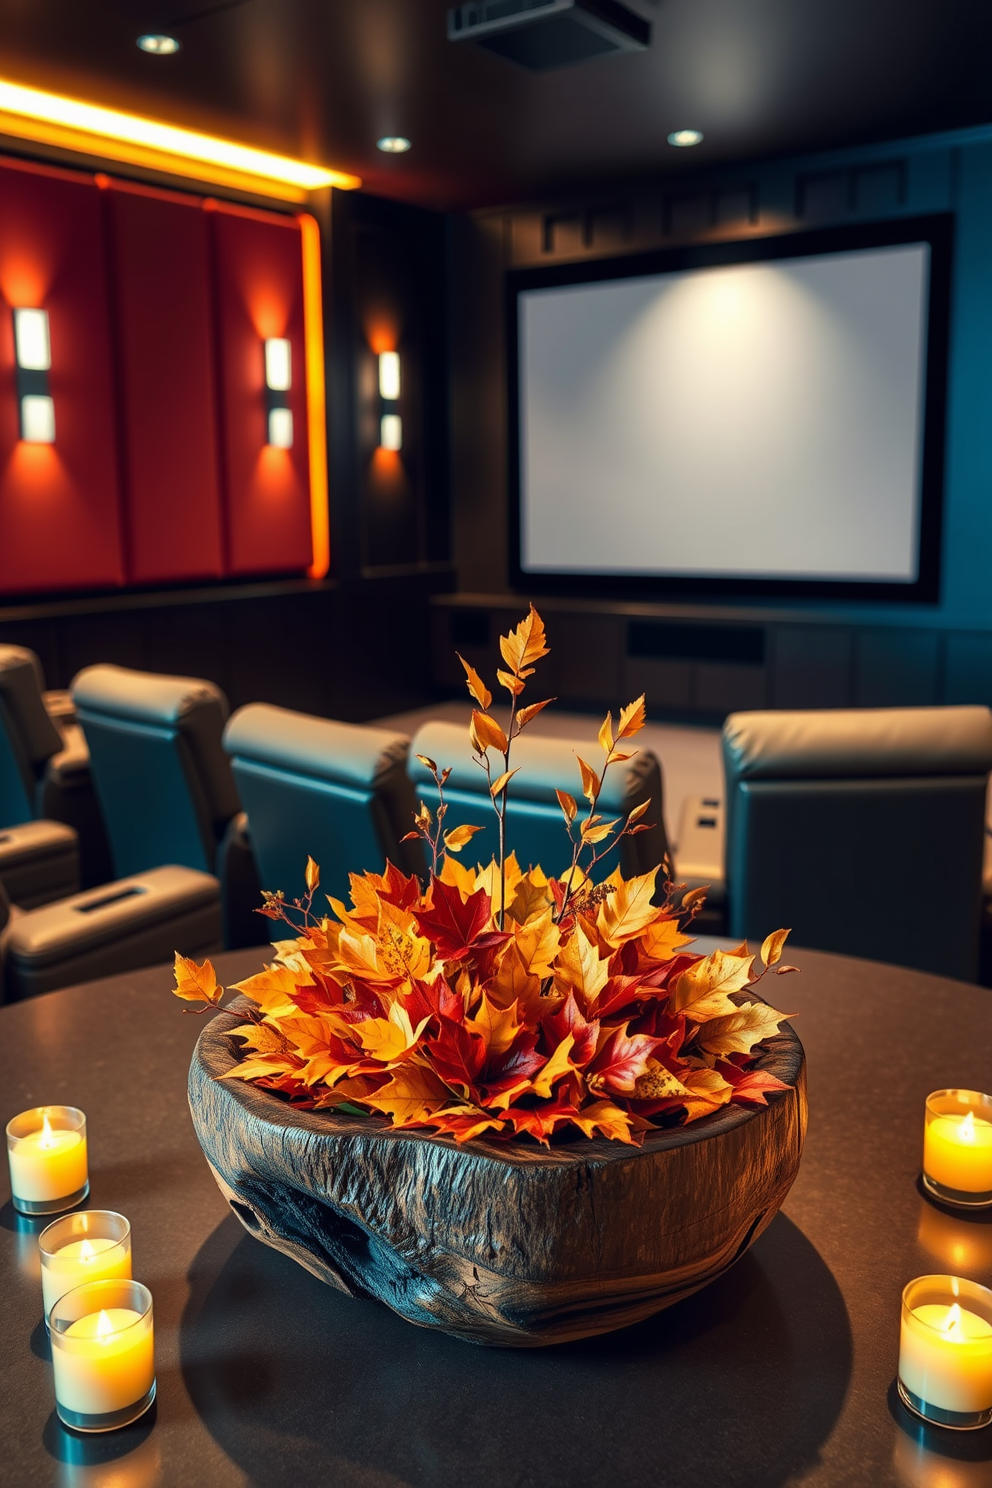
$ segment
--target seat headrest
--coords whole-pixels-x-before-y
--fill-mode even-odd
[[[978,776],[992,771],[992,713],[982,705],[937,707],[735,713],[724,724],[723,745],[728,776],[752,779],[898,777],[969,774]]]
[[[144,672],[109,664],[86,667],[73,678],[71,693],[77,707],[129,719],[164,724],[176,724],[200,708],[217,709],[223,722],[228,717],[228,704],[224,694],[214,683],[201,679]]]
[[[576,757],[579,753],[593,769],[601,769],[603,756],[595,738],[580,740],[527,735],[512,742],[511,768],[519,767],[519,773],[514,775],[511,790],[515,797],[556,804],[555,789],[564,789],[581,801],[582,795],[581,771]],[[431,774],[415,756],[423,755],[434,760],[440,770],[450,766],[449,787],[485,795],[487,789],[484,771],[474,761],[467,723],[463,726],[443,721],[433,721],[420,726],[410,746],[410,776],[419,790],[432,784]],[[634,752],[630,761],[610,766],[598,803],[605,810],[621,810],[630,789],[631,775],[657,768],[655,758],[648,750]],[[493,779],[501,772],[497,756],[491,753]]]
[[[17,737],[11,741],[16,753],[21,756],[33,767],[43,763],[62,748],[61,736],[45,709],[42,693],[44,678],[38,657],[33,651],[19,646],[0,644],[0,703]]]
[[[380,728],[338,722],[266,704],[249,704],[234,712],[224,732],[224,747],[233,758],[262,764],[337,783],[363,787],[375,784],[382,776],[405,759],[409,745],[408,736]]]

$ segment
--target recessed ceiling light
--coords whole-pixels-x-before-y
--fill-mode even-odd
[[[411,149],[411,140],[401,136],[386,136],[377,140],[377,148],[386,153],[403,153]]]
[[[136,46],[144,52],[155,55],[172,55],[180,50],[180,41],[174,37],[163,34],[143,34],[137,38]]]
[[[702,142],[704,137],[701,131],[694,129],[680,129],[668,134],[667,140],[670,145],[681,148],[694,146]]]

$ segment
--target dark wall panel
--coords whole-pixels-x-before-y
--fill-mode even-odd
[[[100,193],[92,177],[0,163],[0,533],[0,593],[116,586],[124,581],[118,482],[114,442],[114,402]],[[49,386],[54,403],[56,440],[52,446],[19,442],[12,311],[15,306],[48,310],[52,356]]]
[[[123,469],[128,511],[128,576],[133,583],[148,583],[222,576],[224,568],[216,427],[217,416],[206,217],[197,199],[114,182],[106,182],[119,358]]]
[[[312,561],[306,395],[301,240],[297,222],[219,205],[209,215],[215,251],[222,403],[222,443],[230,574],[304,571]],[[291,450],[268,448],[263,343],[269,337],[288,337],[292,348],[292,387],[287,397],[294,421],[294,444]]]

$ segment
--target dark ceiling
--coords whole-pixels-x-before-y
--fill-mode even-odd
[[[355,172],[370,191],[438,207],[475,207],[565,192],[577,184],[925,133],[992,121],[992,4],[985,0],[627,0],[654,24],[650,50],[593,61],[548,73],[532,73],[470,44],[446,41],[446,0],[85,0],[0,0],[0,75],[142,112]],[[173,57],[144,56],[134,45],[138,33],[170,30],[183,44]],[[665,143],[668,132],[688,125],[705,131],[705,143],[692,150],[675,150]],[[389,158],[375,149],[376,138],[401,133],[414,141],[409,154]]]

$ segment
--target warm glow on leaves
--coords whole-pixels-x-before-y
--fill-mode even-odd
[[[209,959],[200,964],[175,952],[174,964],[175,982],[174,994],[182,1000],[216,1006],[220,1004],[225,990],[218,984],[214,968]]]
[[[429,846],[432,869],[425,885],[388,864],[383,872],[350,875],[350,905],[330,897],[331,918],[310,913],[320,868],[308,858],[305,897],[290,903],[280,891],[263,893],[262,914],[286,923],[293,935],[275,943],[273,963],[235,988],[254,1006],[231,1032],[239,1046],[239,1059],[223,1078],[253,1082],[272,1096],[313,1111],[378,1116],[396,1128],[424,1129],[458,1142],[524,1140],[547,1144],[562,1133],[638,1144],[652,1128],[695,1120],[733,1101],[755,1107],[786,1087],[761,1064],[760,1046],[777,1035],[785,1016],[746,994],[758,979],[748,947],[697,955],[683,930],[706,893],[665,886],[660,904],[656,870],[627,880],[619,869],[600,882],[596,865],[626,837],[648,830],[646,800],[615,820],[598,808],[608,770],[633,757],[618,746],[645,725],[644,696],[604,720],[597,737],[605,757],[600,771],[579,758],[586,813],[568,791],[555,792],[564,818],[561,863],[523,871],[507,838],[507,803],[518,767],[510,762],[515,739],[551,700],[517,706],[536,663],[548,654],[544,625],[534,607],[500,642],[498,681],[510,694],[506,728],[489,712],[493,695],[473,667],[460,657],[474,703],[468,736],[493,803],[499,852],[487,865],[468,866],[456,858],[482,827],[465,824],[444,831],[449,768],[418,754],[438,793],[434,812],[421,800],[411,835]],[[176,995],[207,1010],[224,997],[211,966],[176,957]],[[793,969],[779,964],[787,932],[777,931],[761,947],[765,969],[776,975]]]

